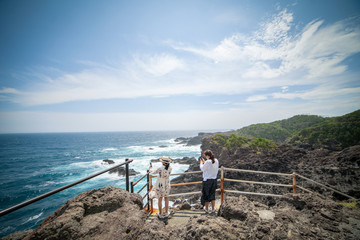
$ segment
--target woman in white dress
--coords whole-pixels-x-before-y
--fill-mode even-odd
[[[150,199],[157,198],[158,198],[158,210],[159,208],[158,217],[162,219],[162,200],[164,197],[165,203],[165,212],[164,217],[168,217],[169,215],[168,209],[169,207],[169,202],[168,195],[169,197],[171,187],[170,186],[170,179],[169,179],[171,172],[172,168],[170,167],[171,159],[168,157],[163,157],[159,159],[161,161],[163,166],[155,170],[150,172],[150,173],[155,174],[160,174],[157,178],[157,180],[149,194]]]

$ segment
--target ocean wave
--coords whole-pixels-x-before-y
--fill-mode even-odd
[[[100,151],[102,152],[115,151],[119,150],[117,149],[119,148],[110,147],[109,148],[105,148]]]
[[[31,221],[38,219],[42,214],[43,216],[43,212],[40,212],[40,213],[31,217],[30,217],[24,222],[22,223],[24,224]]]
[[[140,146],[129,146],[128,149],[134,153],[134,152],[138,152],[144,154],[160,154],[158,153],[166,154],[170,155],[176,153],[177,155],[181,154],[183,155],[189,153],[199,152],[201,151],[200,147],[201,145],[188,146],[180,144],[167,144],[169,145],[162,144],[164,145],[160,145]]]

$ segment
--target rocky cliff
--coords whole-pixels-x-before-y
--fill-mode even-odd
[[[3,239],[122,239],[257,239],[357,239],[360,234],[360,212],[358,208],[345,207],[331,200],[327,200],[307,194],[295,196],[291,194],[286,195],[282,198],[278,198],[273,206],[269,206],[256,201],[251,201],[245,196],[227,196],[219,210],[217,216],[204,215],[191,217],[185,224],[181,225],[170,226],[156,218],[151,221],[146,221],[146,213],[141,208],[141,200],[139,196],[114,187],[106,187],[97,190],[93,190],[79,195],[62,206],[52,215],[45,219],[37,229],[20,234],[16,233],[8,236]]]
[[[270,149],[263,149],[259,148],[255,149],[248,147],[241,147],[230,149],[216,143],[212,137],[203,139],[202,150],[211,149],[219,160],[221,166],[232,168],[237,168],[264,171],[286,173],[291,173],[295,172],[311,179],[335,188],[356,198],[360,198],[360,145],[350,147],[340,151],[333,151],[325,149],[317,149],[313,150],[305,149],[290,145],[282,144]],[[225,174],[227,178],[246,179],[256,181],[275,181],[291,184],[291,179],[286,179],[264,175],[249,174],[229,172]],[[309,182],[301,181],[299,185],[323,192],[325,189],[319,189]],[[259,188],[269,188],[262,186],[240,186],[237,184],[239,190],[246,190]],[[339,200],[343,200],[343,198],[334,192],[333,197]],[[230,184],[230,188],[235,188],[234,184]],[[272,188],[276,192],[278,188]]]
[[[63,205],[53,214],[48,217],[42,222],[38,228],[32,231],[25,236],[18,238],[19,234],[17,233],[4,238],[5,239],[23,239],[27,240],[38,239],[127,239],[132,239],[131,233],[140,228],[144,225],[146,218],[146,213],[142,208],[142,201],[139,195],[129,193],[122,189],[114,187],[105,187],[100,189],[96,189],[80,194]]]

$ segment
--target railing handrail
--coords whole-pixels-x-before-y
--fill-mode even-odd
[[[282,197],[282,195],[263,193],[257,193],[240,191],[232,190],[226,190],[223,188],[223,184],[225,181],[246,183],[267,185],[283,187],[293,187],[293,193],[296,194],[296,189],[298,188],[304,191],[312,193],[313,192],[305,188],[301,187],[296,184],[296,176],[312,182],[327,189],[335,192],[351,199],[359,200],[339,191],[333,188],[329,187],[310,179],[296,173],[295,172],[291,173],[282,173],[261,171],[242,169],[238,169],[221,167],[221,178],[216,180],[221,181],[221,189],[220,187],[221,195],[221,203],[223,200],[223,195],[225,192],[234,193],[246,194],[266,196]],[[262,182],[234,179],[225,178],[224,173],[226,170],[229,171],[244,172],[261,174],[265,174],[281,176],[292,177],[293,183],[291,184],[285,184]],[[179,183],[171,184],[171,186],[179,186],[197,184],[203,183],[200,181],[195,182]],[[171,196],[180,196],[184,195],[197,194],[202,192],[192,192],[188,193],[181,193],[168,195]],[[169,176],[176,175],[181,175],[199,173],[203,171],[195,171],[191,172],[187,172],[178,174],[172,174]],[[158,177],[156,175],[152,176],[150,177]]]
[[[243,169],[239,169],[227,168],[224,167],[224,170],[232,171],[243,172],[253,173],[266,174],[273,175],[286,176],[288,177],[293,175],[294,174],[280,173],[273,172],[259,171]]]
[[[184,175],[191,174],[203,173],[201,172],[203,171],[193,171],[191,172],[178,173],[170,174],[170,176]],[[151,174],[149,175],[153,178],[157,178],[159,176],[155,174],[156,175]]]
[[[327,186],[323,184],[317,182],[313,180],[308,178],[296,173],[296,177],[297,176],[306,180],[314,183],[327,189],[335,192],[339,194],[349,198],[352,199],[357,200],[357,199],[353,197],[339,191],[333,188]]]
[[[133,160],[126,159],[124,163],[119,164],[110,168],[91,175],[87,177],[81,179],[75,182],[66,185],[48,192],[33,198],[25,201],[19,204],[13,206],[9,208],[5,209],[0,212],[0,217],[8,214],[14,211],[24,207],[38,201],[64,190],[81,183],[95,177],[100,175],[111,170],[126,164],[128,167],[128,164],[132,162]],[[128,175],[127,173],[126,180],[126,188],[128,192],[128,184],[129,186],[128,179]]]

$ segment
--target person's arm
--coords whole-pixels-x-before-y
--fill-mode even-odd
[[[208,165],[209,161],[205,161],[205,163],[201,163],[200,166],[201,171],[206,171],[209,167],[209,163]]]
[[[155,170],[151,170],[150,173],[152,174],[156,174],[160,172],[161,170],[161,168],[159,168]]]

